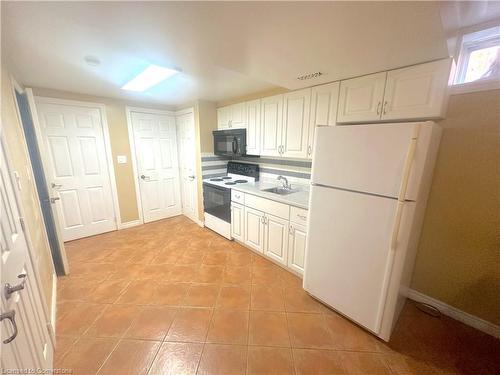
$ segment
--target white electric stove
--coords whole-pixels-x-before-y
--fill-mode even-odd
[[[227,165],[227,175],[209,178],[203,180],[203,186],[205,226],[212,230],[231,240],[231,188],[240,184],[245,184],[254,183],[259,180],[259,166],[255,164],[234,162],[230,161]]]

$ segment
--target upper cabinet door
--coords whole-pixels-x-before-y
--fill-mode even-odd
[[[247,154],[252,155],[260,155],[260,147],[261,143],[260,134],[260,128],[261,114],[260,105],[261,107],[260,99],[252,101],[246,102],[246,114],[247,136]]]
[[[231,114],[230,122],[229,127],[232,128],[245,128],[246,126],[246,109],[245,102],[241,102],[243,103],[238,103],[230,106]]]
[[[312,154],[314,147],[314,135],[316,126],[321,125],[334,126],[336,123],[338,102],[340,82],[335,82],[329,84],[313,87],[311,95],[311,105],[309,129],[308,142],[307,157],[312,159]]]
[[[307,158],[307,152],[309,129],[309,118],[311,95],[311,88],[295,91],[284,95],[282,143],[282,156],[286,157]]]
[[[217,109],[217,126],[218,130],[228,129],[229,127],[230,120],[231,114],[231,108],[229,107],[221,107]]]
[[[376,121],[380,120],[384,94],[384,90],[387,73],[382,72],[340,82],[340,91],[337,121],[339,123],[348,123]]]
[[[447,93],[447,87],[450,73],[451,63],[451,59],[447,59],[391,71],[388,72],[382,114],[382,120],[425,119],[443,117],[446,109]]]
[[[282,111],[283,109],[283,95],[272,96],[261,99],[261,155],[266,156],[281,156],[282,119],[283,115]]]

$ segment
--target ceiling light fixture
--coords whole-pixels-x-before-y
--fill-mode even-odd
[[[124,90],[142,92],[156,85],[162,81],[174,75],[179,73],[179,71],[158,66],[154,65],[150,65],[131,80],[121,87]]]
[[[307,74],[297,77],[298,80],[307,80],[317,78],[324,74],[321,72],[315,72],[313,73]]]

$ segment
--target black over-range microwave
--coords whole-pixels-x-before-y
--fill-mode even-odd
[[[213,131],[214,145],[214,154],[224,156],[242,156],[246,155],[246,129],[230,129],[228,130],[221,130]]]

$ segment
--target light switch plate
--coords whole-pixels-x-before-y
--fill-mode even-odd
[[[127,156],[125,155],[117,155],[117,163],[120,164],[126,164],[127,162]]]

